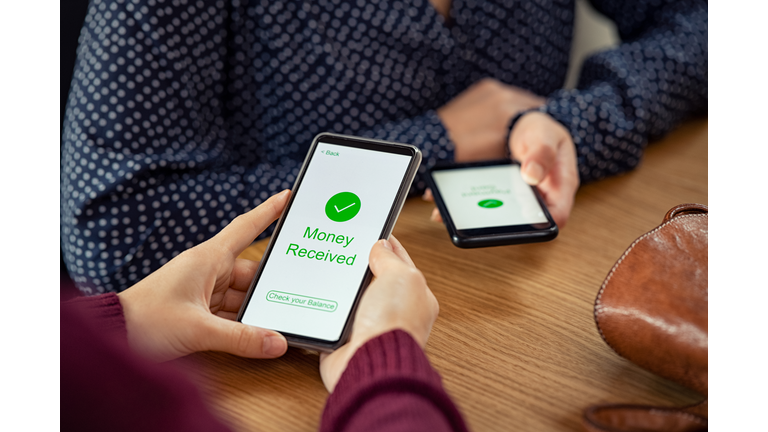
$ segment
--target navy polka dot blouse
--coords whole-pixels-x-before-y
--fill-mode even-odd
[[[570,129],[576,147],[582,183],[626,171],[637,165],[648,141],[659,137],[688,117],[707,111],[707,2],[649,0],[613,1],[592,0],[595,7],[616,22],[623,42],[618,48],[593,55],[583,65],[577,90],[563,90],[572,40],[574,0],[514,0],[482,1],[454,0],[447,21],[425,0],[310,0],[92,0],[81,36],[64,126],[61,174],[61,233],[65,264],[80,290],[87,295],[126,289],[182,251],[211,237],[236,216],[254,207],[273,194],[292,185],[312,138],[322,130],[414,144],[421,148],[424,162],[412,193],[424,190],[424,170],[439,159],[453,159],[453,143],[434,111],[485,76],[549,97],[542,109]]]

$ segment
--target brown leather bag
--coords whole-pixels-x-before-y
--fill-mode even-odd
[[[707,430],[708,365],[708,207],[698,204],[681,204],[671,209],[666,215],[661,225],[637,239],[619,259],[609,273],[599,291],[595,302],[594,315],[598,330],[607,344],[621,356],[643,368],[702,394],[705,401],[696,405],[677,408],[619,404],[597,405],[586,408],[582,422],[587,431],[613,432],[642,431],[694,431]]]

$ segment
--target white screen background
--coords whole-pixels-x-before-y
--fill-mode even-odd
[[[494,166],[439,170],[433,172],[432,175],[457,230],[531,224],[548,222],[531,188],[521,177],[519,165],[500,165]],[[485,199],[498,199],[504,204],[495,208],[484,208],[477,204]]]

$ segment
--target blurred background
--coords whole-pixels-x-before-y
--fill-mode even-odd
[[[615,25],[609,20],[594,10],[587,0],[576,0],[574,40],[569,68],[564,88],[573,88],[576,84],[580,67],[584,59],[592,53],[617,45],[619,41]],[[61,3],[60,24],[60,79],[61,89],[60,102],[61,106],[60,117],[60,136],[63,131],[63,122],[66,108],[66,104],[75,63],[79,34],[85,18],[88,7],[88,0],[68,0]],[[60,266],[62,286],[71,287],[61,252]],[[76,290],[62,289],[62,300],[71,296],[77,295]]]

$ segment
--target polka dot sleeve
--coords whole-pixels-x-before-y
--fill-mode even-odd
[[[189,2],[172,10],[169,5],[146,2],[92,1],[81,36],[75,73],[71,87],[63,136],[61,179],[61,230],[63,255],[71,276],[82,292],[89,295],[126,289],[184,250],[211,237],[237,215],[252,208],[280,190],[291,187],[298,161],[288,159],[279,164],[233,154],[224,117],[226,97],[226,10],[217,2]]]
[[[257,3],[208,0],[161,2],[150,0],[92,0],[82,31],[64,126],[61,175],[61,241],[67,269],[80,290],[88,295],[125,290],[184,250],[210,238],[237,215],[250,210],[278,191],[292,186],[312,138],[322,130],[415,144],[423,150],[424,162],[413,193],[423,192],[425,167],[439,159],[452,159],[452,150],[443,126],[431,108],[401,98],[402,94],[418,95],[412,90],[422,82],[414,79],[407,88],[398,83],[387,87],[388,79],[412,72],[397,70],[389,57],[382,57],[370,68],[383,76],[369,97],[379,103],[357,101],[371,89],[359,88],[358,79],[348,81],[339,74],[346,51],[335,52],[318,35],[318,25],[337,23],[312,6],[278,2],[269,7]],[[406,51],[395,39],[384,39],[376,55],[396,47]],[[305,38],[301,44],[285,44],[287,35]],[[438,25],[434,15],[426,14],[422,25]],[[389,31],[400,31],[415,25],[407,20]],[[349,45],[366,53],[371,44]],[[344,13],[329,3],[323,7]],[[407,67],[415,67],[420,63],[411,60]],[[355,12],[344,9],[351,20]]]
[[[647,143],[662,136],[688,117],[705,112],[707,108],[707,4],[702,2],[683,1],[660,5],[660,1],[638,2],[618,2],[595,2],[595,6],[616,22],[623,42],[618,48],[596,54],[585,61],[576,90],[556,90],[542,109],[566,126],[570,131],[576,146],[580,176],[583,183],[627,171],[638,165]]]

